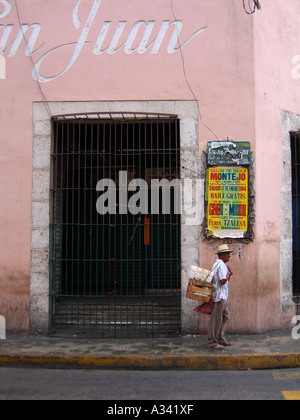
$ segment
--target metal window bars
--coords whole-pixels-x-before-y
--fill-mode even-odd
[[[50,330],[77,333],[89,333],[104,337],[162,336],[180,333],[181,269],[180,243],[181,237],[180,215],[174,213],[175,200],[174,193],[170,194],[170,214],[164,214],[160,203],[159,214],[132,214],[128,208],[120,210],[119,190],[119,171],[127,172],[128,183],[135,179],[144,179],[150,187],[152,179],[180,179],[180,152],[179,123],[176,116],[161,114],[97,113],[57,116],[52,118],[52,163],[50,247]],[[96,201],[102,193],[96,190],[97,182],[103,179],[110,179],[116,184],[116,211],[101,215],[96,209]],[[147,191],[150,210],[151,196],[151,187]],[[135,193],[128,192],[128,202]]]

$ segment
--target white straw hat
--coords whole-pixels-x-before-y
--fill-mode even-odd
[[[217,249],[216,255],[217,254],[227,253],[231,253],[234,251],[230,249],[229,248],[227,244],[222,244],[224,245],[220,245]]]

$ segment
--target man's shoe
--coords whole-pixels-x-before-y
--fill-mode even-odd
[[[225,340],[225,341],[219,343],[223,346],[227,346],[225,347],[230,346],[233,345],[229,342]]]

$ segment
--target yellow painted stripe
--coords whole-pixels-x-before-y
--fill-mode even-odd
[[[300,379],[300,372],[274,372],[273,375],[274,379],[279,380],[297,379]]]
[[[285,400],[296,401],[300,401],[300,391],[282,391],[283,397],[284,395]]]
[[[55,366],[64,365],[62,366],[105,368],[121,368],[164,369],[175,368],[213,370],[221,369],[226,370],[268,369],[291,368],[300,367],[300,353],[294,353],[276,354],[251,354],[229,355],[224,354],[210,355],[142,355],[77,355],[55,354],[22,354],[10,355],[0,354],[0,366],[29,366],[34,365]]]

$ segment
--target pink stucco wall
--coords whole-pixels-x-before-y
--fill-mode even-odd
[[[282,168],[290,153],[282,148],[281,120],[280,113],[282,109],[299,114],[300,110],[299,95],[300,82],[293,77],[293,57],[299,53],[300,37],[299,24],[300,3],[293,0],[283,5],[267,1],[263,2],[261,11],[256,13],[253,19],[252,42],[250,48],[253,55],[253,62],[251,66],[254,76],[253,92],[254,96],[254,115],[247,121],[247,127],[252,129],[251,146],[255,153],[256,222],[254,227],[255,241],[249,245],[232,244],[236,251],[230,264],[236,275],[231,280],[231,327],[232,331],[240,330],[244,332],[258,332],[290,326],[293,314],[293,309],[283,311],[281,305],[282,301],[281,278],[281,243],[286,234],[286,226],[282,226],[282,218],[288,219],[291,227],[292,215],[287,204],[282,203],[282,188],[288,179],[284,179]],[[200,258],[203,263],[208,256],[206,245],[201,244]],[[201,327],[205,330],[206,322],[201,320]],[[238,137],[244,136],[240,131]]]
[[[256,238],[254,243],[240,247],[236,243],[232,266],[236,273],[232,286],[232,330],[254,331],[282,325],[287,320],[280,314],[279,301],[280,291],[278,261],[281,234],[280,227],[281,150],[280,139],[280,108],[299,111],[299,101],[290,71],[291,57],[300,52],[294,49],[299,44],[298,25],[300,13],[297,0],[289,0],[289,7],[267,0],[263,2],[263,10],[251,17],[245,14],[240,0],[173,0],[173,10],[170,0],[62,0],[29,0],[19,3],[19,17],[22,24],[34,24],[39,32],[30,57],[25,55],[25,44],[23,40],[16,52],[12,52],[10,44],[17,36],[20,27],[14,1],[0,3],[0,38],[9,25],[14,25],[2,50],[6,61],[6,80],[0,80],[0,225],[0,313],[6,317],[8,330],[29,330],[29,292],[30,268],[32,145],[32,102],[46,100],[53,101],[175,100],[198,100],[200,113],[199,128],[200,151],[204,151],[208,140],[228,138],[250,141],[256,157],[256,185],[257,221],[255,227]],[[181,44],[189,40],[180,52],[178,45],[169,43],[176,26],[170,27],[155,51],[150,47],[143,53],[139,42],[146,27],[154,26],[148,42],[156,40],[164,21],[174,22],[175,18],[183,23],[179,38]],[[200,241],[200,264],[209,267],[214,258],[212,245]],[[125,28],[114,52],[107,49],[120,21]],[[105,22],[111,23],[101,49],[106,51],[99,53],[97,40]],[[41,79],[53,79],[39,83],[32,77],[32,61],[40,65],[39,70]],[[135,23],[143,21],[133,44],[129,44],[128,37]],[[272,307],[277,304],[276,321],[268,307]],[[32,39],[32,28],[26,32],[27,41]],[[200,28],[204,29],[190,39]],[[118,49],[127,40],[125,46]]]
[[[282,109],[300,114],[299,92],[300,84],[293,76],[292,60],[295,55],[299,54],[300,38],[299,23],[300,3],[296,0],[291,0],[284,5],[280,3],[276,4],[276,8],[272,7],[272,2],[266,2],[265,12],[258,15],[254,22],[255,70],[255,122],[257,177],[258,184],[256,201],[257,205],[257,265],[258,269],[257,286],[258,299],[257,322],[258,330],[265,329],[267,324],[276,327],[283,323],[291,325],[291,312],[281,313],[279,300],[280,292],[280,284],[279,280],[280,270],[280,244],[286,234],[282,219],[290,217],[290,224],[292,221],[286,205],[280,206],[281,198],[281,188],[286,182],[283,176],[283,169],[287,156],[282,146],[280,113]]]

